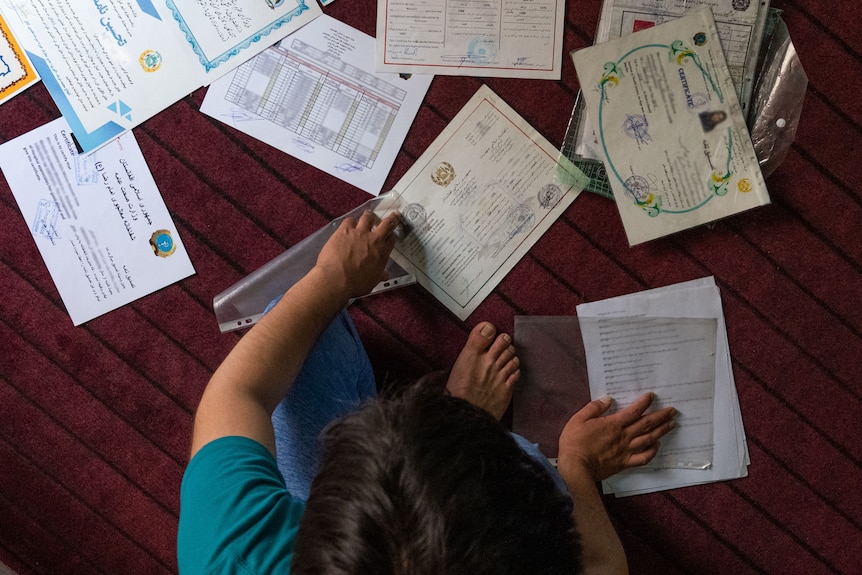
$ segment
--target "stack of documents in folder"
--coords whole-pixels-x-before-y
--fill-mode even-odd
[[[515,397],[513,430],[538,443],[546,455],[556,456],[556,439],[566,420],[589,399],[609,395],[614,399],[611,412],[622,409],[644,393],[655,392],[657,399],[651,410],[673,405],[678,411],[677,428],[662,439],[659,453],[648,466],[625,471],[603,481],[603,491],[620,497],[737,478],[746,476],[749,457],[732,369],[719,291],[712,277],[582,305],[577,308],[580,339],[572,334],[573,318],[516,318],[514,339],[523,364],[524,380]],[[554,372],[551,365],[570,366]],[[544,354],[541,367],[535,361]]]
[[[769,203],[769,197],[711,11],[705,9],[666,23],[572,53],[590,120],[630,245],[634,245],[707,223]]]

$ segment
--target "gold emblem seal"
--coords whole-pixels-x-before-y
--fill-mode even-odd
[[[744,178],[739,181],[737,185],[739,192],[746,193],[752,191],[752,185],[749,179]]]
[[[444,187],[449,185],[455,179],[455,170],[453,166],[447,162],[443,161],[437,166],[431,176],[432,181],[436,184]]]

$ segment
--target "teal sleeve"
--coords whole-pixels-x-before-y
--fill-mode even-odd
[[[180,516],[178,532],[178,566],[181,575],[233,573],[237,574],[288,573],[293,553],[295,537],[304,508],[304,503],[291,497],[273,456],[262,444],[244,437],[224,437],[207,444],[196,454],[187,467],[180,490]]]

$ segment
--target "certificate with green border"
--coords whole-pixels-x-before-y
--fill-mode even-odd
[[[719,40],[711,11],[706,10],[611,41],[571,53],[591,120],[596,127],[606,169],[630,245],[634,245],[706,223],[768,203],[769,198]]]

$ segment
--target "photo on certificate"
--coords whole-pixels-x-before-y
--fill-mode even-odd
[[[596,128],[597,142],[630,245],[635,245],[769,203],[769,197],[710,10],[706,9],[655,27],[572,53],[590,120]]]

